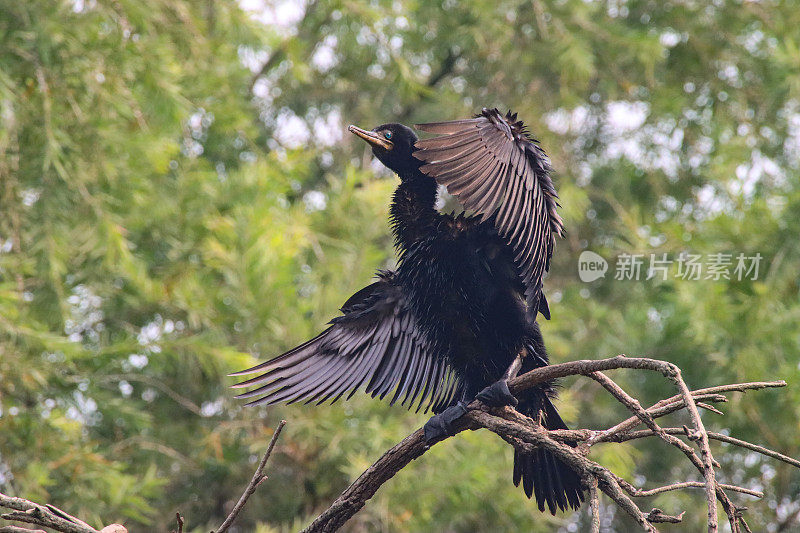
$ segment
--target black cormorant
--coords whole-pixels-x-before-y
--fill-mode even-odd
[[[549,309],[542,291],[542,276],[549,266],[556,239],[563,231],[547,157],[516,116],[487,108],[471,119],[416,125],[419,130],[441,135],[421,141],[408,126],[387,123],[368,131],[350,125],[350,131],[370,144],[374,155],[402,180],[393,197],[390,214],[398,259],[396,271],[379,271],[378,280],[350,297],[325,332],[278,357],[234,375],[260,373],[237,387],[258,386],[238,397],[255,399],[251,404],[336,401],[346,394],[348,399],[359,389],[404,405],[431,408],[435,414],[425,426],[426,440],[437,440],[450,432],[452,422],[466,412],[465,405],[476,397],[491,405],[512,405],[550,429],[567,428],[551,402],[555,394],[551,384],[538,385],[513,398],[506,383],[521,368],[522,373],[549,363],[536,317],[539,313],[549,319]],[[515,450],[513,480],[517,486],[521,482],[528,497],[535,495],[539,509],[578,508],[583,498],[580,477],[546,450],[528,454]],[[438,185],[444,185],[472,216],[439,213],[435,208]]]

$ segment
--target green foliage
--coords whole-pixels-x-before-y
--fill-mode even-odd
[[[263,484],[241,517],[242,530],[297,531],[382,452],[426,419],[361,397],[332,407],[243,408],[232,396],[226,374],[295,345],[317,332],[349,295],[369,282],[375,269],[393,264],[386,216],[393,180],[376,179],[364,146],[343,136],[344,126],[465,117],[483,105],[518,110],[553,158],[568,236],[559,245],[546,287],[554,318],[542,326],[554,361],[641,353],[680,364],[690,385],[701,386],[737,380],[798,379],[800,234],[800,83],[796,35],[800,14],[790,2],[582,1],[310,1],[295,22],[263,25],[232,0],[0,2],[0,490],[52,503],[95,524],[124,521],[132,531],[169,531],[175,510],[185,515],[193,532],[216,526],[236,501],[279,418],[289,421]],[[511,449],[481,431],[438,446],[387,484],[347,528],[352,531],[550,531],[586,527],[586,515],[545,517],[511,485]],[[622,253],[761,253],[764,259],[758,281],[657,279],[635,282],[607,278],[585,285],[576,276],[577,256],[587,248],[611,259]],[[709,426],[799,456],[800,390],[793,387],[731,398],[724,418],[705,415]],[[783,465],[720,446],[725,479],[764,488],[764,502],[746,501],[753,531],[792,529],[800,500],[800,475]],[[683,460],[656,441],[596,450],[594,457],[645,486],[697,477]],[[571,425],[600,428],[626,414],[592,383],[565,380],[560,408]],[[668,493],[651,501],[668,512],[686,510],[686,531],[700,530],[704,514],[700,492]],[[662,377],[619,373],[626,388],[645,402],[673,392]],[[609,530],[627,531],[631,524],[609,516]],[[264,12],[290,11],[294,3],[267,4]],[[634,125],[613,122],[620,108]]]

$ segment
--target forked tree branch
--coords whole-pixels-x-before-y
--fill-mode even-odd
[[[700,418],[698,407],[718,412],[715,408],[697,401],[725,402],[727,398],[721,393],[786,386],[783,381],[732,384],[690,391],[683,379],[679,368],[672,363],[653,359],[618,356],[609,359],[576,361],[540,368],[510,380],[509,387],[514,394],[549,380],[576,375],[588,376],[597,381],[635,415],[607,430],[547,430],[529,418],[510,408],[490,409],[475,400],[468,406],[470,411],[455,423],[454,435],[466,430],[485,428],[495,433],[518,449],[529,451],[545,448],[578,473],[589,491],[593,531],[599,528],[599,499],[596,495],[599,490],[639,523],[644,531],[656,532],[656,523],[679,523],[683,513],[671,517],[658,508],[645,513],[630,499],[686,488],[704,488],[706,495],[708,532],[717,532],[717,500],[721,503],[728,517],[733,533],[748,532],[749,528],[742,516],[742,509],[731,502],[725,491],[737,492],[760,498],[761,493],[733,485],[718,484],[714,470],[720,466],[714,459],[709,444],[710,439],[728,442],[800,467],[800,462],[771,450],[734,438],[707,432]],[[586,457],[594,444],[628,441],[655,435],[682,451],[703,476],[703,482],[684,482],[648,490],[639,489]],[[425,443],[422,429],[418,429],[383,455],[357,479],[321,514],[302,533],[332,532],[338,529],[364,506],[379,488],[413,460],[421,456],[435,443]],[[660,372],[675,384],[679,394],[663,400],[647,409],[601,372],[616,369],[634,369]],[[661,428],[654,419],[685,408],[692,418],[692,428]],[[581,443],[577,448],[567,445],[566,440]],[[643,422],[647,430],[632,431]],[[693,446],[678,438],[685,437]]]
[[[798,467],[800,461],[761,446],[728,436],[706,431],[699,414],[699,407],[719,414],[717,409],[704,402],[722,403],[728,400],[724,393],[786,386],[783,381],[730,384],[690,391],[676,365],[653,359],[618,356],[608,359],[575,361],[536,369],[509,381],[510,390],[516,394],[536,385],[557,378],[576,375],[587,376],[596,381],[634,415],[606,430],[548,430],[512,408],[491,409],[477,401],[470,402],[468,413],[455,422],[454,435],[466,430],[489,429],[517,449],[527,452],[546,449],[578,474],[589,493],[593,532],[599,531],[601,506],[599,497],[600,491],[635,520],[644,531],[657,532],[656,523],[680,523],[684,513],[669,515],[657,507],[646,513],[631,499],[652,496],[673,490],[703,488],[706,494],[708,531],[714,533],[718,530],[716,504],[721,503],[730,523],[732,533],[751,532],[742,516],[744,509],[733,504],[727,491],[763,498],[761,492],[738,486],[717,483],[715,469],[720,467],[713,457],[709,442],[714,440],[745,448]],[[703,476],[703,481],[684,481],[650,489],[636,487],[588,457],[592,447],[598,444],[613,444],[655,436],[680,450]],[[423,429],[418,429],[385,453],[353,482],[336,500],[305,529],[303,533],[335,532],[361,509],[380,487],[411,462],[424,454],[435,442],[425,443]],[[28,523],[66,533],[126,533],[125,528],[115,523],[100,531],[54,507],[0,494],[0,506],[14,510],[0,516],[7,520]],[[615,369],[634,369],[660,372],[675,384],[678,394],[660,401],[647,409],[602,372]],[[216,533],[222,533],[229,528],[258,486],[267,477],[262,473],[286,421],[281,421],[254,475],[234,508]],[[685,408],[691,416],[692,427],[673,428],[659,426],[656,419]],[[0,528],[0,533],[35,533],[39,531],[9,525]],[[643,423],[647,429],[635,429]]]

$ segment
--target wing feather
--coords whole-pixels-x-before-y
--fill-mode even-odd
[[[380,280],[355,294],[342,307],[343,314],[331,321],[331,326],[316,337],[276,358],[235,374],[239,376],[259,373],[254,377],[238,383],[233,387],[257,387],[236,397],[251,399],[250,404],[292,403],[302,401],[309,403],[335,402],[346,395],[348,400],[358,389],[382,398],[394,390],[391,402],[427,410],[442,403],[443,398],[452,398],[459,381],[452,378],[449,366],[435,345],[422,333],[392,272],[380,272]]]
[[[422,124],[416,125],[420,130],[441,135],[417,142],[414,156],[424,163],[419,169],[445,187],[467,209],[474,211],[484,221],[491,220],[501,237],[511,249],[521,279],[524,285],[529,317],[535,318],[540,308],[546,309],[541,292],[542,278],[549,268],[556,237],[563,235],[563,224],[557,212],[557,195],[549,175],[550,167],[549,160],[534,138],[529,136],[522,122],[509,112],[504,116],[496,109],[483,109],[481,113],[472,119]]]
[[[457,134],[418,141],[418,145],[427,149],[431,159],[434,155],[438,161],[439,160],[446,158],[446,153],[452,149],[477,143],[481,141],[480,130],[474,129]]]
[[[409,338],[405,335],[398,338],[395,345],[394,350],[388,360],[385,359],[386,364],[378,383],[372,391],[367,390],[373,397],[377,395],[382,400],[396,382],[394,379],[396,376],[396,370],[402,363],[404,354],[406,354],[406,345]]]
[[[429,360],[421,359],[414,374],[414,376],[410,383],[409,389],[403,399],[402,404],[404,406],[408,400],[409,405],[413,405],[422,388],[426,371],[430,370]]]
[[[435,122],[417,125],[424,131],[440,134],[450,134],[460,131],[469,126],[479,126],[483,123],[477,116],[476,118],[442,122]]]

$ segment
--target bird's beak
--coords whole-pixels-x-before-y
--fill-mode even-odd
[[[348,128],[349,131],[361,138],[371,145],[376,146],[388,151],[393,148],[393,143],[377,133],[359,128],[351,124]]]

